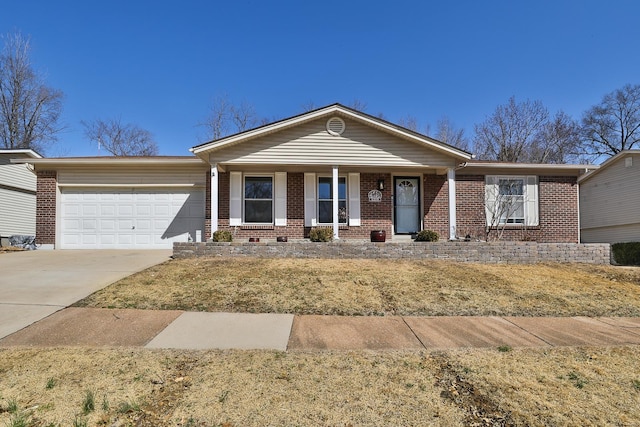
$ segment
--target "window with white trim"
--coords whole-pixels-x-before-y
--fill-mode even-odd
[[[273,223],[273,177],[269,176],[244,176],[244,223],[267,224]]]
[[[487,222],[487,226],[519,225],[534,226],[538,226],[538,184],[536,176],[486,176],[485,202]]]
[[[323,224],[329,224],[333,223],[333,181],[332,177],[319,177],[318,180],[317,194],[318,206],[318,223]],[[348,218],[347,207],[347,183],[345,177],[338,177],[338,223],[346,223]]]

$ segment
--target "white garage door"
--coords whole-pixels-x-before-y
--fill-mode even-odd
[[[205,203],[203,190],[149,190],[136,189],[127,191],[111,190],[63,190],[61,194],[61,237],[60,245],[62,249],[148,249],[171,248],[173,242],[187,241],[190,237],[195,240],[204,234],[204,219]]]

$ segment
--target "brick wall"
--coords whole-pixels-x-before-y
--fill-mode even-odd
[[[280,243],[274,242],[246,243],[174,243],[173,252],[175,258],[224,256],[229,257],[288,258],[358,258],[373,259],[377,258],[394,259],[443,259],[461,262],[500,263],[519,264],[531,264],[541,262],[576,262],[596,264],[610,264],[610,244],[548,243],[524,242],[440,242],[384,243],[352,242],[343,240],[338,242],[325,243],[297,242]]]
[[[534,227],[514,226],[505,227],[502,235],[501,240],[517,241],[557,242],[578,243],[578,235],[577,177],[550,176],[539,176],[539,225]],[[481,175],[457,175],[456,180],[457,228],[458,236],[463,237],[468,234],[474,239],[487,240],[495,240],[498,236],[498,230],[494,229],[486,234],[486,222],[484,202],[484,187],[485,177]]]
[[[424,180],[424,208],[423,229],[436,231],[440,236],[441,239],[449,239],[449,214],[448,183],[446,175],[425,175]]]
[[[36,244],[55,245],[56,215],[56,193],[57,173],[54,171],[37,171],[37,178],[36,213]]]

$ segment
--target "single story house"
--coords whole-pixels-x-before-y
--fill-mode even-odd
[[[541,242],[579,242],[578,177],[594,166],[575,165],[498,163],[474,160],[471,154],[400,126],[338,104],[335,104],[193,147],[191,157],[115,158],[111,157],[35,159],[31,161],[38,178],[38,207],[37,242],[45,247],[66,248],[148,248],[171,247],[173,241],[206,241],[217,230],[230,230],[237,241],[254,237],[275,240],[279,235],[294,239],[306,238],[313,227],[331,227],[337,239],[368,239],[372,230],[385,230],[388,240],[410,235],[424,229],[435,230],[444,239],[470,238],[478,239],[533,240]]]
[[[610,158],[601,164],[600,168],[586,175],[581,176],[579,180],[580,190],[580,209],[581,241],[585,243],[610,243],[640,241],[640,150],[625,150]]]
[[[0,154],[0,238],[1,246],[8,246],[8,237],[15,235],[35,236],[36,228],[36,177],[29,168],[29,164],[17,164],[11,163],[11,159],[40,159],[40,155],[31,149],[1,149]]]

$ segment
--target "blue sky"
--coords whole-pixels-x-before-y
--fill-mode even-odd
[[[65,92],[63,121],[67,128],[47,156],[97,155],[99,150],[85,139],[80,121],[115,117],[152,131],[163,155],[189,155],[189,148],[202,142],[204,129],[196,125],[205,118],[215,96],[226,94],[233,103],[252,103],[259,115],[273,119],[296,115],[309,101],[320,107],[335,102],[350,104],[355,98],[367,104],[366,113],[383,113],[390,122],[411,115],[423,126],[446,115],[471,138],[473,128],[513,95],[518,100],[539,100],[553,113],[561,109],[576,119],[606,94],[628,83],[640,85],[640,28],[637,24],[640,2],[616,0],[608,1],[395,1],[265,1],[247,0],[225,1],[37,1],[24,0],[4,3],[0,17],[0,33],[19,31],[31,36],[33,64],[46,74],[48,84]]]

